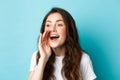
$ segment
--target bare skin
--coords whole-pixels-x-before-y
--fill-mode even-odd
[[[37,68],[33,71],[31,71],[29,75],[28,80],[42,80],[43,76],[43,74],[46,63],[51,55],[51,47],[54,52],[56,56],[64,56],[65,51],[65,47],[63,45],[65,41],[66,37],[66,27],[63,21],[62,17],[59,13],[55,13],[50,15],[49,15],[46,21],[46,23],[45,30],[43,34],[40,34],[40,38],[39,40],[38,47],[40,55],[40,58],[38,62]],[[50,39],[50,36],[59,36],[59,38],[55,39]]]
[[[42,34],[40,34],[40,37],[38,47],[40,52],[39,52],[41,56],[40,60],[39,58],[38,66],[35,70],[35,71],[30,72],[28,80],[42,80],[42,78],[44,70],[46,63],[49,58],[51,54],[51,49],[49,45],[47,39],[48,41],[47,37],[48,39],[49,31],[45,31],[42,36]]]

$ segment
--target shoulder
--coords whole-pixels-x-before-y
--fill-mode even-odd
[[[92,62],[89,55],[87,53],[83,52],[83,54],[81,60],[80,66],[83,78],[83,80],[93,80],[97,77],[96,76],[93,69]]]
[[[34,63],[35,65],[37,56],[38,51],[37,50],[33,52],[31,59],[31,63],[33,64]]]
[[[87,70],[91,69],[91,72],[93,68],[92,63],[92,62],[89,55],[87,53],[83,52],[83,53],[80,64],[81,68],[83,71],[83,72]]]
[[[33,52],[32,57],[33,58],[35,58],[37,55],[38,50],[37,50]]]
[[[38,51],[39,50],[37,50],[33,52],[33,55],[36,55]]]
[[[30,71],[34,71],[36,66],[36,60],[37,52],[39,51],[35,50],[37,51],[33,52],[30,65]]]
[[[81,64],[92,62],[91,61],[91,60],[88,54],[84,52],[82,52],[83,54],[82,53]]]

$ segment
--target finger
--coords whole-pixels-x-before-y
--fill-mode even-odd
[[[48,42],[49,35],[50,31],[46,30],[43,34],[42,41]]]
[[[41,45],[42,42],[42,33],[40,33],[40,38],[39,41]]]
[[[39,41],[38,46],[39,48],[41,46],[42,42],[42,33],[40,33]]]
[[[44,39],[48,37],[48,35],[49,31],[47,30],[43,33],[43,37]]]

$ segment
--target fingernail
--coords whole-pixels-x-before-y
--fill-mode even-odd
[[[39,34],[42,35],[42,33]]]

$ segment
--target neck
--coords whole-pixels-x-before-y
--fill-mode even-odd
[[[57,48],[53,48],[53,50],[56,56],[64,56],[65,54],[65,46],[64,46]]]

